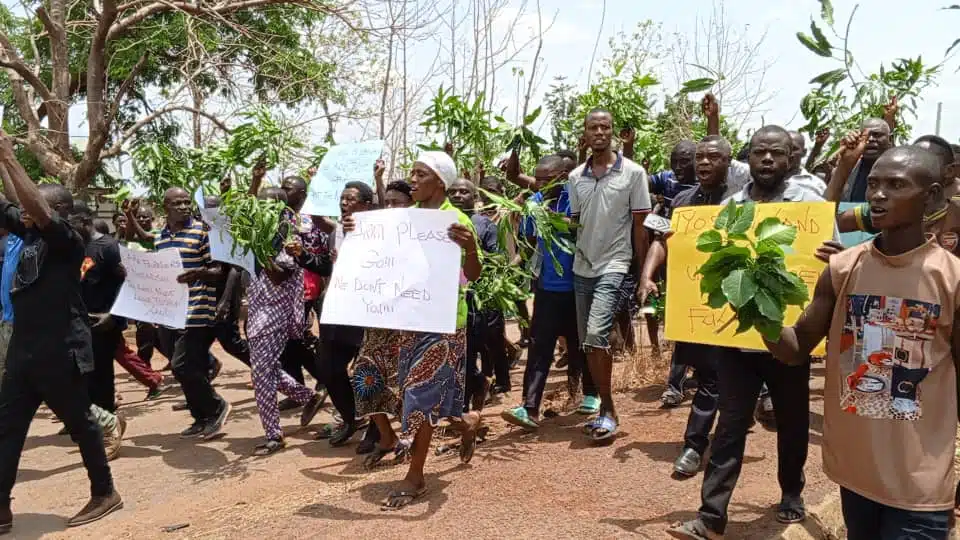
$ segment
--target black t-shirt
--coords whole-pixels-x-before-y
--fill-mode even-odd
[[[118,243],[114,238],[104,235],[90,241],[86,247],[84,259],[81,266],[81,290],[82,298],[87,308],[90,313],[106,313],[110,311],[124,280]]]
[[[35,226],[28,228],[20,221],[21,209],[7,201],[0,201],[0,225],[23,239],[23,245],[13,282],[11,297],[14,312],[13,333],[7,355],[8,366],[18,363],[22,365],[69,361],[75,362],[83,374],[93,370],[90,329],[85,305],[81,297],[80,271],[84,256],[84,242],[78,233],[64,220],[56,216],[41,230]]]

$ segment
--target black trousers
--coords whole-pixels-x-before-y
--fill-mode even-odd
[[[86,375],[89,395],[91,402],[99,407],[112,413],[116,411],[115,393],[114,366],[117,347],[123,341],[122,329],[117,327],[102,331],[92,330],[92,345],[94,360],[94,371]]]
[[[708,345],[682,342],[676,342],[673,357],[680,360],[673,365],[681,365],[685,371],[688,366],[694,367],[697,375],[698,387],[694,396],[684,436],[684,447],[693,449],[702,456],[709,445],[709,436],[717,416],[719,399],[717,365],[722,360],[723,348]]]
[[[136,321],[136,335],[137,352],[139,357],[149,363],[152,359],[155,348],[157,348],[158,334],[157,328],[154,324]],[[161,353],[168,357],[161,349]],[[168,351],[172,354],[172,350]]]
[[[305,332],[302,339],[289,341],[280,358],[281,369],[300,383],[304,384],[303,370],[307,371],[320,384],[322,380],[321,372],[319,367],[325,354],[322,343],[317,336],[310,332]]]
[[[250,367],[250,352],[246,341],[241,336],[238,321],[233,314],[226,320],[217,322],[214,327],[215,331],[216,339],[225,351],[247,366]]]
[[[353,389],[347,369],[350,363],[358,355],[360,347],[356,345],[348,344],[325,338],[321,343],[323,353],[319,363],[319,374],[318,381],[325,385],[332,403],[339,413],[345,423],[352,423],[356,421],[356,404]]]
[[[586,356],[580,345],[577,325],[575,296],[575,292],[556,292],[539,289],[535,291],[533,317],[531,324],[531,343],[523,381],[523,403],[528,412],[535,415],[539,414],[539,410],[549,371],[554,359],[554,352],[559,336],[566,339],[568,360],[567,371],[569,381],[581,380],[583,395],[597,396],[598,392],[586,367]]]
[[[196,421],[205,422],[215,417],[224,403],[223,399],[215,392],[209,379],[210,359],[209,350],[216,336],[215,328],[211,326],[204,327],[189,327],[184,330],[174,331],[176,337],[173,354],[171,361],[173,373],[183,390],[191,415]]]
[[[487,310],[475,311],[468,312],[466,357],[467,375],[466,402],[474,392],[481,391],[484,385],[484,377],[495,376],[495,384],[509,390],[511,386],[509,367],[504,340],[505,330],[505,320],[501,311]],[[480,359],[479,368],[477,362],[478,355]]]
[[[706,469],[702,489],[702,504],[698,515],[706,526],[717,533],[723,533],[727,520],[727,508],[742,468],[746,439],[762,384],[767,383],[775,411],[777,426],[778,482],[784,499],[800,498],[805,482],[803,468],[807,457],[809,437],[809,363],[799,366],[788,366],[779,362],[769,353],[742,352],[736,349],[725,349],[718,361],[719,389],[719,417],[710,460]]]
[[[680,394],[684,394],[684,387],[688,377],[688,371],[689,365],[683,362],[687,360],[679,360],[675,351],[671,364],[667,383],[669,388]]]
[[[11,354],[0,387],[0,507],[8,506],[15,481],[21,455],[31,422],[40,404],[44,402],[63,423],[69,432],[72,440],[77,444],[90,481],[92,496],[106,496],[113,492],[113,482],[103,445],[102,432],[90,411],[90,402],[85,381],[73,359],[68,357],[38,359],[29,363]]]

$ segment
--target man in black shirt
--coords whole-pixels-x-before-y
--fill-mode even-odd
[[[93,403],[112,413],[116,411],[114,375],[114,358],[119,347],[123,345],[122,331],[125,326],[125,321],[110,314],[110,310],[124,281],[125,273],[121,263],[119,246],[115,238],[96,231],[92,212],[83,201],[75,200],[69,222],[85,243],[85,255],[80,268],[81,296],[88,312],[91,330],[94,371],[87,376],[89,397]]]
[[[24,243],[13,284],[11,298],[14,311],[13,333],[8,351],[6,371],[0,384],[0,533],[10,530],[13,522],[10,503],[20,458],[31,421],[42,401],[61,419],[79,448],[91,485],[91,499],[82,510],[68,521],[69,526],[83,525],[99,519],[122,506],[121,499],[115,488],[102,441],[102,432],[92,415],[83,375],[93,370],[90,329],[85,306],[81,298],[80,269],[84,256],[84,241],[66,220],[73,203],[70,193],[62,185],[50,184],[39,187],[30,180],[16,159],[10,138],[0,129],[0,166],[4,167],[24,210],[4,200],[0,204],[0,225],[21,237]]]

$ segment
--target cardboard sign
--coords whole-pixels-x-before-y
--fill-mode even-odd
[[[325,296],[321,319],[321,323],[439,333],[455,333],[461,270],[461,248],[448,237],[448,228],[457,221],[456,212],[410,208],[370,211],[353,214],[357,228],[344,236]]]
[[[766,349],[759,334],[754,330],[736,336],[736,324],[731,324],[723,332],[715,333],[734,316],[728,305],[721,309],[713,309],[706,305],[706,297],[700,293],[698,269],[711,255],[696,250],[697,237],[704,231],[711,229],[723,206],[692,206],[673,209],[671,226],[674,233],[668,240],[668,250],[665,337],[671,340],[762,350]],[[753,228],[765,218],[772,216],[797,227],[798,233],[793,246],[793,253],[786,256],[787,269],[797,273],[808,287],[811,298],[817,281],[825,265],[814,257],[815,250],[825,241],[833,239],[835,224],[835,204],[827,202],[803,203],[757,203],[754,224],[747,234],[752,238]],[[793,325],[802,310],[795,306],[790,306],[785,313],[785,325]]]

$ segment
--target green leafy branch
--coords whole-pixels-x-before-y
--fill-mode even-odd
[[[736,333],[740,334],[754,328],[768,340],[778,340],[783,325],[786,308],[790,305],[802,306],[809,300],[808,288],[796,273],[787,270],[784,257],[790,251],[797,235],[796,227],[785,224],[775,217],[764,218],[755,228],[753,241],[747,235],[755,218],[755,203],[747,202],[739,206],[731,200],[718,215],[713,228],[700,234],[697,239],[697,250],[712,254],[696,273],[701,276],[700,292],[708,297],[706,305],[714,309],[720,309],[729,304],[736,315],[715,331],[721,332],[734,322],[738,322]]]
[[[230,232],[235,242],[231,252],[235,254],[238,248],[244,254],[252,252],[257,261],[263,266],[267,266],[280,251],[283,242],[293,232],[287,228],[281,228],[283,213],[287,207],[285,202],[269,199],[262,200],[239,189],[231,189],[224,194],[219,209],[230,221]]]

